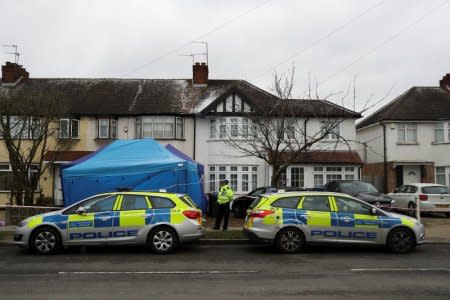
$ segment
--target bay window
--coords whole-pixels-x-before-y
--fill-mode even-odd
[[[250,122],[248,118],[236,117],[226,118],[210,119],[209,125],[210,129],[209,138],[212,139],[219,139],[223,140],[229,137],[232,138],[242,138],[246,139],[249,135],[249,124]]]
[[[219,191],[220,185],[220,181],[228,178],[230,187],[235,193],[240,194],[247,193],[257,188],[257,166],[241,165],[209,165],[209,192],[215,192]]]

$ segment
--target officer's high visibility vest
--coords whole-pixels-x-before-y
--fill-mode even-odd
[[[225,185],[221,187],[219,192],[217,202],[220,204],[224,204],[230,202],[232,199],[234,194],[232,190],[228,185]]]

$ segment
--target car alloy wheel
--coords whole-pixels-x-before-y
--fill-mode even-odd
[[[149,240],[150,246],[153,251],[157,253],[167,253],[173,250],[177,247],[178,241],[176,234],[171,228],[165,227],[160,227],[153,231],[150,236]]]
[[[50,254],[55,253],[59,246],[59,237],[55,230],[50,228],[43,228],[37,230],[33,235],[31,241],[31,248],[40,254]]]
[[[299,251],[303,248],[305,243],[305,239],[303,234],[300,230],[293,228],[286,228],[281,231],[278,235],[276,241],[276,245],[278,249],[282,252],[287,253],[295,253]]]
[[[390,249],[394,252],[399,253],[406,253],[412,250],[415,246],[415,240],[413,235],[409,230],[402,228],[398,228],[400,229],[395,229],[389,234],[388,241],[388,245]]]

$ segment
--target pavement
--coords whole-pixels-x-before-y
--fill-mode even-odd
[[[204,245],[193,243],[180,247],[175,253],[167,255],[150,254],[142,247],[115,247],[89,248],[85,251],[75,248],[53,256],[32,255],[25,251],[9,245],[0,247],[0,287],[1,299],[195,299],[324,299],[448,299],[450,292],[450,244],[423,244],[410,254],[399,255],[388,252],[382,247],[344,246],[308,247],[305,252],[291,255],[278,254],[270,247],[261,245]]]

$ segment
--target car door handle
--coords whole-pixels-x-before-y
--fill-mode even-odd
[[[103,221],[106,221],[112,218],[110,216],[106,216],[104,217],[99,217],[99,219]]]
[[[347,217],[342,217],[341,220],[343,220],[345,222],[351,222],[353,219],[349,217],[345,216]]]

